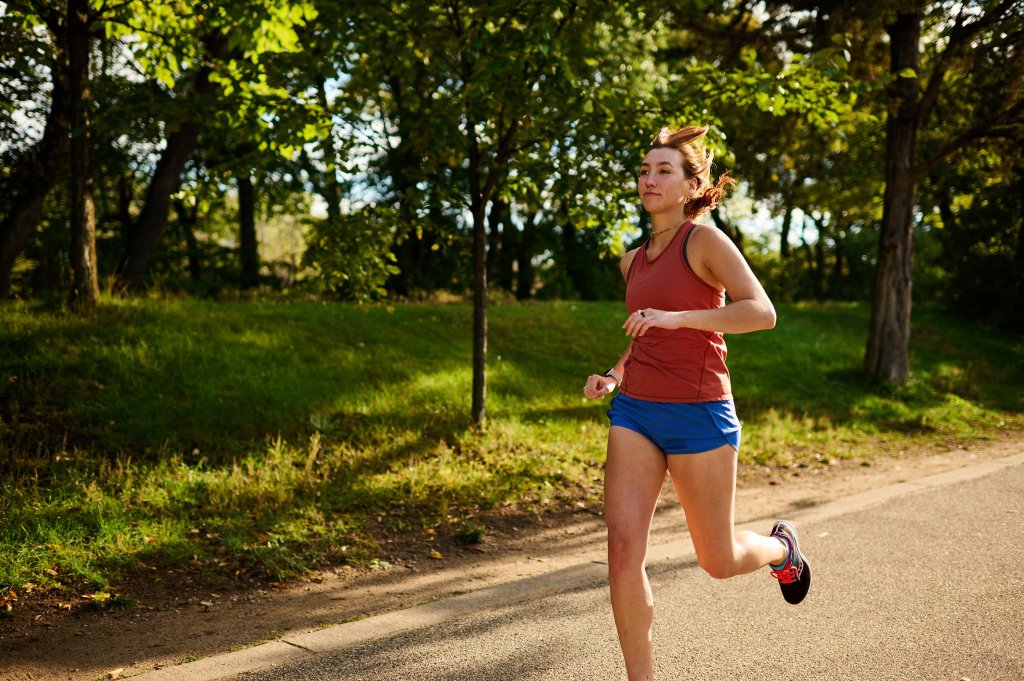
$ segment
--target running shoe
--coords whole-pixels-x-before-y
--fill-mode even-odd
[[[811,581],[811,571],[806,559],[800,550],[796,529],[792,523],[781,519],[772,527],[771,536],[778,538],[789,547],[789,555],[785,563],[780,567],[770,566],[772,576],[778,580],[784,599],[791,604],[798,604],[806,597]]]

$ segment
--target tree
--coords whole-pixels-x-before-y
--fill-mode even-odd
[[[378,111],[398,144],[381,144],[387,151],[385,158],[404,233],[417,233],[417,226],[439,212],[456,216],[472,233],[473,287],[473,383],[471,417],[477,425],[486,420],[487,271],[488,215],[504,201],[498,192],[510,185],[544,181],[523,172],[520,166],[537,146],[542,149],[568,135],[572,120],[578,120],[585,100],[598,98],[599,92],[587,89],[599,60],[612,60],[612,35],[621,40],[624,35],[636,36],[639,45],[648,20],[634,22],[629,13],[597,3],[561,2],[514,2],[476,3],[454,0],[443,5],[421,2],[368,5],[352,51],[363,56],[353,67],[347,99],[365,102],[351,119],[353,126],[365,127],[364,113]],[[640,76],[627,59],[625,70],[620,52],[613,75],[607,74],[606,91],[625,89]],[[419,201],[426,195],[435,202],[433,208],[421,211]]]
[[[55,7],[48,8],[45,13],[37,14],[24,6],[14,5],[0,20],[5,53],[14,57],[14,72],[10,80],[4,79],[3,87],[11,109],[17,108],[21,100],[41,98],[42,77],[35,74],[48,72],[50,89],[48,110],[39,141],[27,148],[19,149],[15,146],[3,151],[11,157],[0,187],[0,199],[5,210],[0,225],[0,297],[8,295],[11,287],[11,276],[16,258],[24,249],[40,221],[45,201],[58,177],[67,168],[70,145],[69,101],[66,65],[67,45],[66,16]],[[12,134],[4,137],[14,143],[18,126],[12,124],[8,128]]]
[[[182,170],[195,149],[208,116],[216,114],[231,116],[231,107],[213,108],[213,101],[237,93],[234,112],[245,111],[245,98],[254,95],[279,96],[267,86],[264,68],[271,55],[301,50],[296,29],[317,15],[310,2],[282,0],[262,0],[254,6],[228,2],[208,2],[195,7],[192,13],[179,14],[172,3],[138,7],[136,17],[150,20],[145,28],[126,20],[116,25],[117,35],[145,35],[157,33],[162,41],[145,45],[141,58],[151,78],[178,90],[170,111],[177,115],[165,121],[168,131],[166,146],[154,170],[143,207],[126,239],[125,247],[117,268],[115,288],[124,292],[141,289],[148,261],[166,226],[172,195],[179,189]],[[179,66],[186,63],[199,66],[190,74],[179,72]],[[241,112],[242,125],[249,125],[249,118]]]
[[[46,28],[50,33],[52,61],[47,65],[52,75],[51,113],[44,136],[35,150],[23,158],[15,187],[18,207],[13,207],[3,225],[3,252],[0,258],[0,293],[9,288],[11,266],[39,221],[43,202],[52,187],[58,170],[67,162],[70,196],[70,242],[71,284],[68,298],[75,309],[88,310],[99,302],[99,288],[96,248],[96,226],[91,159],[92,133],[90,74],[93,28],[104,17],[105,7],[94,8],[88,0],[67,0],[67,2],[38,2],[28,6],[14,8],[28,26]],[[57,152],[62,158],[66,149],[66,160],[38,160],[37,154]],[[58,140],[70,132],[70,142]]]
[[[18,46],[29,45],[44,26],[48,33],[48,45],[22,60],[26,67],[50,70],[52,85],[50,113],[42,139],[17,161],[5,184],[15,197],[0,227],[0,294],[8,291],[13,262],[28,241],[39,221],[44,201],[61,169],[67,168],[70,185],[72,302],[88,308],[98,300],[96,227],[91,166],[93,111],[105,104],[91,99],[89,68],[93,47],[93,35],[101,26],[109,39],[133,38],[124,42],[138,68],[171,90],[182,63],[200,64],[196,77],[198,90],[208,92],[213,61],[232,39],[242,48],[269,50],[289,39],[289,25],[306,20],[304,8],[270,1],[255,18],[250,8],[231,3],[202,3],[182,13],[174,2],[130,2],[93,4],[87,0],[17,3],[9,16],[23,23],[20,33],[6,20],[2,28],[18,37]],[[127,237],[128,246],[117,272],[125,287],[138,287],[149,255],[166,223],[167,211],[182,169],[195,144],[199,126],[195,111],[177,109],[180,118],[165,121],[169,129],[167,145],[148,188],[145,205]],[[211,26],[206,34],[206,54],[195,48],[201,26]],[[248,25],[251,29],[227,36],[228,28]]]
[[[1019,92],[993,108],[990,101],[984,114],[967,129],[953,132],[930,148],[927,158],[919,158],[918,140],[921,129],[933,113],[936,101],[947,88],[951,68],[963,63],[984,33],[994,30],[1005,35],[1014,35],[1018,49],[1022,43],[1019,14],[1012,12],[1016,3],[1012,0],[957,6],[956,16],[948,17],[945,3],[936,3],[929,17],[924,0],[901,3],[886,28],[890,38],[890,61],[891,83],[886,129],[885,197],[868,341],[865,356],[865,369],[872,376],[898,384],[904,384],[909,378],[909,359],[914,212],[917,187],[921,175],[973,139],[985,134],[991,127],[1024,111],[1024,99]],[[930,29],[941,32],[944,40],[931,42],[931,72],[922,91],[921,37],[926,18]]]
[[[227,53],[228,36],[215,29],[203,39],[204,50],[194,57],[202,64],[195,75],[194,83],[181,97],[187,100],[185,110],[193,109],[178,120],[172,119],[165,121],[169,131],[165,146],[148,185],[143,206],[125,239],[125,245],[116,270],[114,289],[123,292],[140,290],[151,253],[159,242],[166,224],[172,195],[178,191],[182,171],[196,147],[203,120],[200,113],[209,104],[201,100],[213,94],[215,86],[210,77],[216,61],[224,58]]]
[[[885,181],[869,336],[865,354],[865,371],[885,380],[901,383],[907,380],[913,264],[913,234],[919,213],[929,212],[915,200],[922,178],[965,145],[997,131],[1005,137],[1007,126],[1021,117],[1020,66],[1022,38],[1019,2],[996,0],[980,3],[925,2],[921,0],[891,4],[842,2],[804,6],[790,2],[766,3],[759,18],[746,2],[724,12],[725,21],[709,20],[692,12],[676,12],[677,25],[687,30],[702,28],[707,44],[730,45],[729,49],[700,53],[705,61],[722,64],[741,58],[747,45],[767,64],[781,57],[818,59],[835,50],[829,39],[840,38],[851,77],[860,82],[859,92],[869,95],[857,108],[867,124],[875,111],[886,116],[885,167],[879,179]],[[840,117],[835,133],[811,143],[833,153],[808,157],[818,168],[799,161],[801,146],[813,151],[804,139],[789,139],[767,159],[782,159],[796,152],[798,162],[780,164],[792,168],[798,181],[786,186],[787,173],[752,163],[755,196],[771,196],[773,183],[778,183],[786,231],[792,223],[792,202],[804,203],[803,210],[821,216],[815,219],[835,245],[835,272],[842,272],[847,242],[873,223],[870,195],[847,187],[862,189],[874,163],[869,151],[874,145],[870,125],[850,130],[853,119]],[[1001,87],[988,87],[980,104],[969,115],[940,113],[935,105],[946,99],[956,102],[983,64],[1002,64],[1001,73],[1018,75],[1002,79]],[[825,254],[821,243],[806,248],[819,290],[826,284],[821,267]],[[744,114],[742,132],[757,135],[764,121]],[[888,77],[878,78],[879,50],[888,43]],[[743,151],[758,144],[736,143],[738,166],[743,162]],[[885,94],[885,101],[869,96],[877,91]],[[682,58],[691,53],[684,49],[675,51]],[[993,99],[993,91],[1001,91],[1006,96]],[[758,165],[771,173],[758,175]],[[879,82],[888,84],[884,90],[876,90]],[[759,135],[760,143],[773,135]],[[847,179],[829,186],[829,181]]]
[[[728,106],[754,104],[762,110],[797,111],[816,124],[827,124],[835,109],[849,106],[835,81],[816,65],[795,64],[771,73],[744,55],[743,68],[722,73],[712,66],[693,64],[672,75],[651,58],[663,37],[663,6],[643,3],[626,10],[599,3],[476,3],[453,1],[441,6],[425,3],[375,3],[362,8],[350,53],[357,54],[346,88],[352,127],[370,139],[382,139],[369,121],[379,121],[384,131],[382,168],[390,181],[386,196],[403,220],[395,235],[415,233],[438,212],[454,217],[461,234],[472,234],[474,317],[473,422],[484,422],[486,395],[486,301],[489,278],[487,248],[536,246],[539,226],[557,236],[545,243],[574,281],[566,290],[594,290],[573,255],[620,249],[636,207],[627,181],[645,144],[662,124],[717,120],[707,109],[707,102]],[[530,254],[520,252],[515,259],[526,276]],[[512,262],[492,252],[490,263]],[[529,290],[529,282],[519,281],[518,290]],[[796,83],[789,93],[781,86]]]
[[[69,297],[73,306],[80,310],[89,310],[99,303],[99,287],[96,248],[96,228],[91,157],[92,136],[90,110],[91,104],[89,77],[90,72],[92,24],[97,17],[88,0],[69,0],[67,4],[66,26],[67,37],[68,93],[71,104],[70,182],[71,266],[72,277]]]

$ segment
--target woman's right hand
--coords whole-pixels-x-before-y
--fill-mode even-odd
[[[616,379],[610,376],[602,375],[592,375],[588,377],[584,390],[584,394],[587,398],[592,400],[601,398],[613,392],[618,385]]]

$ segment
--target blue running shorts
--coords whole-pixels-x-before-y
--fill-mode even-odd
[[[728,444],[738,451],[741,438],[741,425],[738,419],[733,400],[691,403],[668,403],[635,399],[620,393],[612,399],[608,415],[612,426],[620,426],[638,433],[650,440],[666,454],[691,454],[709,451]]]

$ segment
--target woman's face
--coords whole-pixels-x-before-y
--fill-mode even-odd
[[[637,184],[637,189],[644,208],[651,214],[678,211],[686,201],[690,187],[683,170],[683,156],[678,150],[671,148],[657,148],[648,152],[640,166]]]

